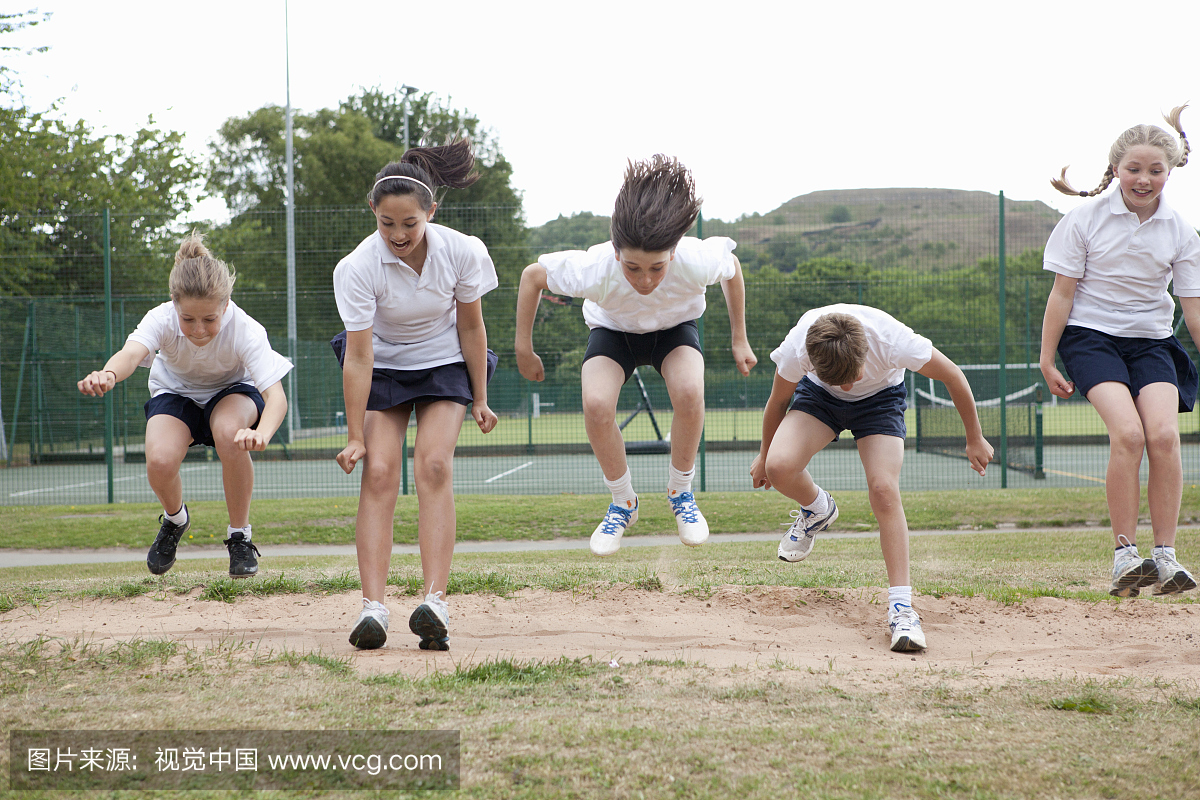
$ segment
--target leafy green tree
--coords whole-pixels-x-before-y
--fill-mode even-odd
[[[37,9],[31,9],[23,12],[9,13],[0,13],[0,37],[22,29],[34,27],[52,17],[50,12],[38,13]],[[21,84],[15,69],[10,64],[0,63],[0,96],[10,96],[19,102]],[[0,54],[6,58],[16,54],[29,55],[48,51],[49,47],[43,46],[26,49],[11,45],[0,45]]]
[[[610,217],[594,215],[590,212],[581,212],[567,217],[560,214],[557,218],[542,225],[529,230],[529,246],[534,255],[575,249],[584,250],[610,239]]]

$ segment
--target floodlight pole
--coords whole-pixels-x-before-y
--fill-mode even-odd
[[[408,100],[409,96],[419,90],[415,87],[410,86],[406,84],[402,84],[400,88],[403,93],[404,124],[403,133],[405,150],[409,149],[409,104]]]
[[[287,0],[285,0],[285,73],[286,95],[285,128],[286,190],[286,251],[288,356],[293,366],[288,375],[287,443],[293,442],[297,416],[296,376],[297,367],[296,259],[295,244],[295,196],[293,158],[293,134],[292,111],[290,101],[290,61]]]

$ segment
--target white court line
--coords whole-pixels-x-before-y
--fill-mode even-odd
[[[529,461],[519,466],[494,476],[483,481],[486,484],[490,483],[498,479],[506,476],[533,465],[534,461]]]
[[[9,497],[17,497],[40,493],[51,492],[107,484],[107,479],[99,481],[94,481],[82,483],[10,493]],[[146,478],[143,474],[118,478],[114,478],[114,483]],[[207,466],[199,466],[179,470],[182,472],[187,472],[207,469]]]

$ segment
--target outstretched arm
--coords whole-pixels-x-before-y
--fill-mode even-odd
[[[77,388],[85,395],[100,397],[113,389],[117,383],[133,374],[139,364],[149,353],[149,349],[143,344],[133,341],[127,341],[121,350],[110,357],[102,369],[90,373],[77,383]]]
[[[271,439],[286,417],[288,402],[281,381],[278,381],[262,392],[265,404],[256,429],[247,428],[241,429],[235,434],[234,442],[241,450],[264,451]]]
[[[750,369],[757,363],[757,359],[748,343],[745,322],[745,285],[740,263],[735,255],[734,260],[735,269],[733,277],[721,282],[730,320],[732,344],[731,348],[736,366],[741,374],[748,376]]]
[[[540,301],[542,291],[547,289],[547,276],[545,268],[538,263],[534,263],[523,270],[518,292],[516,318],[515,352],[520,374],[529,380],[536,381],[544,380],[544,369],[541,359],[534,351],[532,341],[532,331],[537,308]]]
[[[464,359],[468,371],[472,395],[472,416],[483,433],[488,433],[495,427],[498,418],[488,405],[487,380],[487,335],[481,307],[481,298],[469,303],[458,302],[456,311],[457,327]]]
[[[991,460],[994,454],[993,448],[986,440],[983,435],[971,389],[961,369],[937,349],[933,347],[933,354],[929,362],[917,372],[921,375],[944,383],[966,430],[966,454],[972,468],[982,476],[986,474],[986,466]]]
[[[762,437],[759,453],[754,460],[751,467],[752,485],[756,488],[772,488],[766,475],[765,468],[766,457],[775,434],[787,411],[792,397],[798,383],[785,380],[776,371],[774,378],[771,393],[764,409]]]
[[[1067,380],[1057,368],[1055,357],[1059,342],[1072,308],[1078,279],[1057,274],[1049,296],[1043,321],[1039,365],[1050,392],[1059,397],[1068,398],[1074,393],[1075,387],[1073,383]],[[1189,331],[1193,330],[1189,321]]]
[[[343,388],[348,436],[348,444],[336,457],[337,463],[348,474],[352,472],[357,464],[366,454],[364,430],[366,407],[370,392],[373,372],[373,346],[372,327],[359,331],[348,331],[343,366]]]

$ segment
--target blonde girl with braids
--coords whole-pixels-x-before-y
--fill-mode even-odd
[[[690,172],[674,158],[657,155],[645,161],[630,162],[611,219],[611,240],[587,250],[546,254],[523,271],[518,295],[515,350],[520,373],[529,380],[544,380],[544,367],[532,345],[532,330],[542,290],[585,299],[582,311],[590,332],[581,375],[585,428],[613,501],[589,540],[592,553],[603,557],[617,552],[623,532],[638,519],[638,498],[633,488],[623,439],[615,418],[619,392],[638,366],[652,365],[663,377],[672,403],[671,452],[666,491],[682,544],[695,547],[705,543],[710,531],[691,490],[704,418],[704,358],[700,349],[696,319],[705,311],[706,286],[720,282],[727,302],[735,366],[745,376],[756,363],[745,330],[745,292],[740,263],[732,252],[737,244],[725,236],[702,240],[684,236],[698,217],[700,204]]]
[[[409,617],[409,629],[418,636],[420,650],[449,650],[447,586],[457,531],[452,483],[454,448],[468,407],[481,432],[490,433],[498,419],[488,406],[487,387],[496,366],[496,355],[488,349],[480,298],[498,285],[495,267],[482,241],[433,222],[440,187],[464,188],[477,180],[471,143],[463,139],[447,146],[412,148],[377,173],[367,199],[377,221],[377,229],[337,265],[333,275],[336,303],[346,329],[331,342],[342,367],[348,442],[336,459],[347,475],[363,462],[356,530],[358,561],[363,590],[363,608],[349,635],[350,643],[361,650],[382,647],[387,638],[389,611],[384,603],[393,541],[393,523],[408,423],[415,414],[417,430],[413,454],[418,507],[418,537],[424,581],[425,598]]]
[[[105,365],[77,382],[81,393],[100,398],[141,366],[148,367],[151,398],[146,404],[145,454],[148,480],[163,509],[159,532],[147,556],[147,566],[153,574],[165,574],[175,563],[178,542],[191,525],[179,470],[190,445],[214,446],[221,462],[225,498],[229,516],[226,544],[230,557],[229,576],[242,579],[257,574],[258,566],[249,515],[255,473],[249,451],[263,451],[286,416],[288,404],[281,380],[293,367],[290,362],[271,348],[265,329],[230,299],[235,279],[232,268],[210,254],[200,235],[193,234],[182,240],[169,279],[170,300],[148,312],[123,346]]]
[[[1190,148],[1180,122],[1182,105],[1165,117],[1180,139],[1158,127],[1140,124],[1125,131],[1110,148],[1108,167],[1097,189],[1077,192],[1066,180],[1066,167],[1052,185],[1063,193],[1096,198],[1067,212],[1053,231],[1045,249],[1045,269],[1057,273],[1043,321],[1040,366],[1048,387],[1057,397],[1070,398],[1077,390],[1093,405],[1106,425],[1111,440],[1105,487],[1115,543],[1111,596],[1133,597],[1150,585],[1155,595],[1175,594],[1195,588],[1197,580],[1177,561],[1174,546],[1182,492],[1182,470],[1178,412],[1191,411],[1197,398],[1197,368],[1172,332],[1174,305],[1167,288],[1172,284],[1193,341],[1200,341],[1200,238],[1193,227],[1165,201],[1163,190],[1172,169],[1186,165]],[[1154,539],[1152,558],[1142,558],[1135,544],[1140,492],[1139,471],[1144,451],[1149,463],[1147,494]],[[1056,350],[1070,380],[1056,366]],[[1114,180],[1118,190],[1100,195]]]

